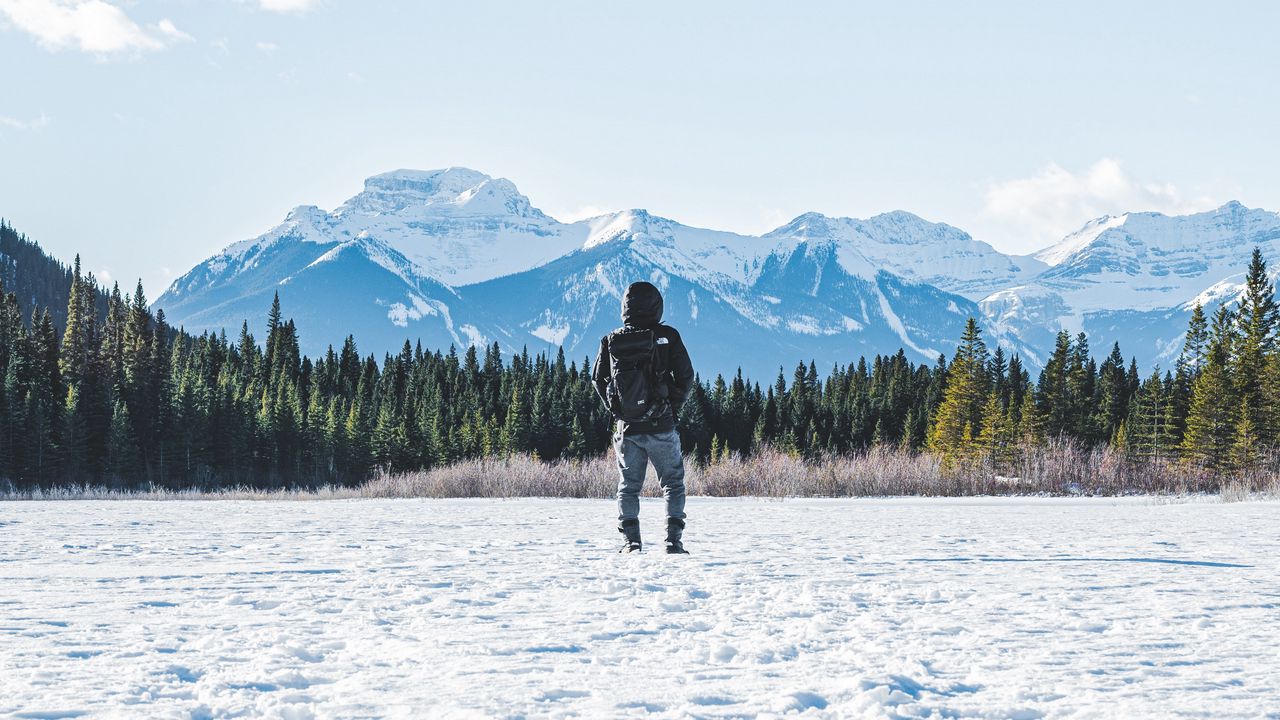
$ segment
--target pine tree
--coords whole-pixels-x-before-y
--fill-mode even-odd
[[[1188,373],[1194,377],[1205,363],[1209,337],[1207,321],[1201,305],[1197,300],[1193,308],[1181,355],[1179,360],[1186,366]]]
[[[1073,413],[1075,401],[1071,393],[1073,384],[1070,379],[1072,360],[1075,355],[1075,349],[1070,336],[1066,331],[1060,331],[1057,336],[1054,350],[1040,375],[1037,393],[1038,413],[1042,420],[1044,433],[1049,436],[1056,437],[1066,434],[1073,428]]]
[[[1134,398],[1130,415],[1127,422],[1127,443],[1134,457],[1158,462],[1171,459],[1172,451],[1167,444],[1169,434],[1166,425],[1168,400],[1165,386],[1157,369],[1140,387]]]
[[[1248,395],[1242,395],[1235,425],[1234,439],[1231,445],[1227,463],[1231,469],[1250,476],[1257,470],[1262,461],[1261,440],[1258,429],[1254,423],[1254,416]]]
[[[569,442],[564,451],[564,456],[568,458],[577,459],[588,457],[589,451],[583,427],[579,417],[575,415],[572,421]]]
[[[962,339],[950,368],[946,390],[934,420],[929,440],[929,448],[940,455],[946,463],[953,463],[967,458],[972,454],[974,437],[982,429],[982,413],[986,400],[988,386],[986,349],[978,326],[974,318],[969,318]]]
[[[1125,363],[1117,342],[1107,358],[1100,366],[1096,392],[1098,396],[1093,424],[1096,429],[1096,440],[1109,442],[1121,423],[1125,420],[1131,399],[1125,372]]]
[[[1276,306],[1274,286],[1267,276],[1266,263],[1262,258],[1260,249],[1255,247],[1246,277],[1245,288],[1236,315],[1236,340],[1230,371],[1240,403],[1237,421],[1246,425],[1248,432],[1238,432],[1237,443],[1252,442],[1256,447],[1241,449],[1242,457],[1252,458],[1261,454],[1264,445],[1274,445],[1275,430],[1271,423],[1270,405],[1274,402],[1265,392],[1267,357],[1276,350],[1276,331],[1280,321],[1280,310]]]
[[[1122,420],[1119,424],[1108,446],[1114,451],[1126,456],[1132,456],[1133,452],[1133,448],[1128,436],[1127,427],[1127,420]]]
[[[1045,441],[1044,426],[1044,419],[1032,391],[1028,388],[1024,394],[1022,404],[1019,409],[1016,430],[1020,450],[1026,450],[1043,446]]]
[[[1205,365],[1193,385],[1192,396],[1181,453],[1184,458],[1192,462],[1217,471],[1229,468],[1229,455],[1235,439],[1235,428],[1239,406],[1226,366],[1226,348],[1219,347],[1210,350]]]
[[[534,448],[532,444],[532,424],[529,410],[524,401],[524,394],[518,386],[513,390],[506,416],[506,422],[503,430],[504,444],[505,449],[508,454],[523,454],[532,452]]]
[[[1013,460],[1016,440],[1016,432],[1006,407],[1002,406],[997,392],[993,391],[988,394],[982,415],[982,428],[976,441],[976,445],[980,458],[991,474],[997,474]]]
[[[108,460],[109,475],[117,487],[131,486],[138,476],[140,461],[137,445],[126,405],[122,402],[117,402],[114,407],[110,422],[108,447],[110,448]]]

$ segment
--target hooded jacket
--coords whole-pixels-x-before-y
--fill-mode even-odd
[[[690,392],[694,375],[688,353],[679,334],[674,328],[661,323],[663,311],[663,298],[657,287],[647,282],[635,282],[628,286],[621,303],[621,317],[625,328],[652,329],[657,343],[656,374],[659,382],[665,386],[668,405],[655,419],[641,423],[625,423],[619,420],[620,430],[625,434],[638,434],[667,432],[675,428],[675,411],[680,408]],[[612,413],[608,389],[611,381],[610,362],[608,347],[609,335],[602,338],[593,373],[593,383],[599,398]]]

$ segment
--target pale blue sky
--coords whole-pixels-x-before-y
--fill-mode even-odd
[[[140,275],[153,299],[173,277],[227,244],[265,231],[299,203],[331,208],[359,190],[363,177],[391,169],[464,165],[511,179],[538,206],[561,219],[636,206],[695,225],[762,233],[807,210],[859,217],[900,208],[960,227],[1006,251],[1030,252],[1103,211],[1203,209],[1231,199],[1280,210],[1280,3],[1006,3],[506,2],[361,2],[341,0],[0,0],[0,214],[65,260],[79,250],[87,267],[129,285]]]

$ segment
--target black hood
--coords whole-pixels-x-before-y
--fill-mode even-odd
[[[641,281],[629,285],[622,299],[621,310],[621,316],[624,323],[636,327],[645,328],[654,326],[660,322],[663,314],[663,298],[657,287],[650,283]]]

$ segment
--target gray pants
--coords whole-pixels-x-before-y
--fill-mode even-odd
[[[620,521],[638,518],[639,508],[639,497],[649,462],[654,465],[666,503],[667,518],[685,519],[684,511],[686,495],[684,480],[684,468],[679,435],[676,429],[663,433],[625,435],[620,432],[614,432],[613,441],[620,477],[617,496]]]

